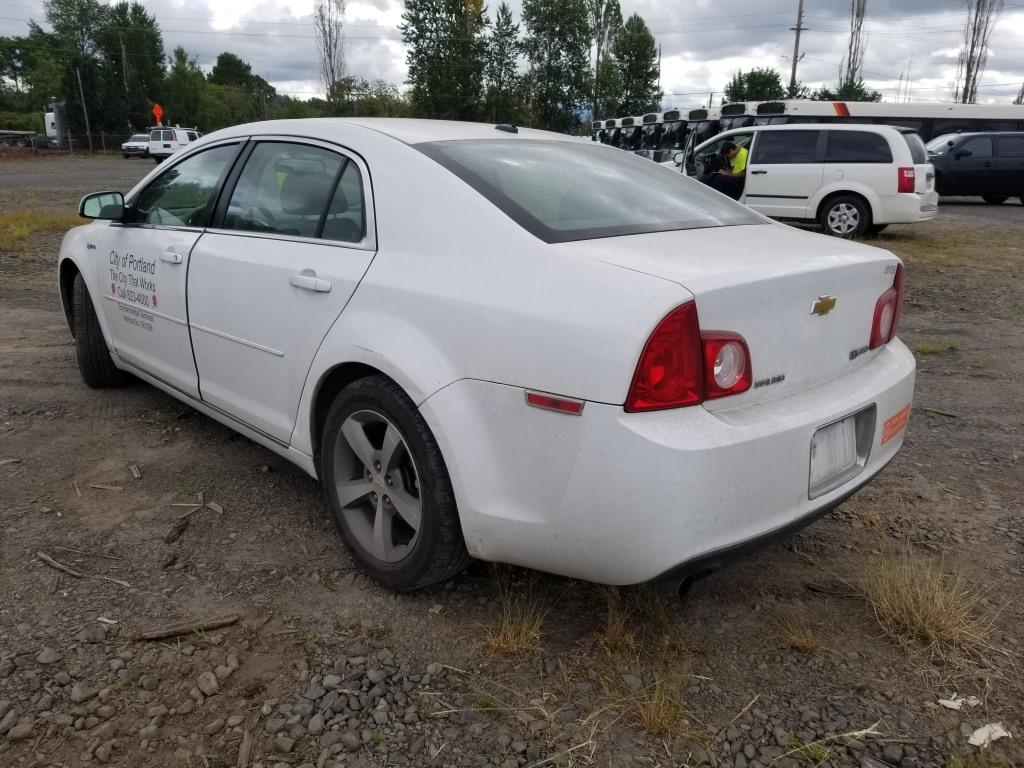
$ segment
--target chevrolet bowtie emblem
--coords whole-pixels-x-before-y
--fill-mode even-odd
[[[819,296],[811,306],[810,313],[816,315],[823,316],[827,314],[836,306],[837,300],[834,296],[824,295],[826,296]]]

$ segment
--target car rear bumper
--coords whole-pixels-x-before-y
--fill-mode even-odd
[[[876,214],[874,223],[881,224],[917,223],[934,219],[938,211],[938,193],[934,191],[924,193],[905,193],[888,195],[882,198],[881,211]]]
[[[608,584],[633,584],[701,570],[730,552],[828,511],[881,471],[902,446],[903,429],[883,440],[887,421],[906,414],[914,392],[914,357],[901,342],[895,340],[847,376],[771,402],[713,412],[699,407],[630,415],[617,405],[587,402],[580,417],[527,408],[522,388],[470,380],[458,381],[430,397],[421,407],[442,448],[454,485],[467,546],[474,556]],[[808,498],[810,439],[820,426],[875,405],[874,430],[870,451],[859,474],[814,499]]]

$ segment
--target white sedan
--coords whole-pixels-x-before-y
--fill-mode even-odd
[[[131,373],[290,460],[321,482],[327,507],[355,561],[382,584],[405,591],[450,578],[474,556],[615,585],[688,578],[835,507],[879,472],[901,447],[914,387],[914,357],[895,336],[903,292],[903,266],[892,253],[775,224],[696,182],[629,153],[565,136],[505,126],[394,119],[320,119],[242,124],[207,136],[152,172],[127,194],[103,192],[83,198],[79,213],[95,222],[69,231],[59,253],[59,285],[84,381],[94,387],[117,385]]]

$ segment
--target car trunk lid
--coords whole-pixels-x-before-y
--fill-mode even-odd
[[[743,336],[750,349],[754,386],[744,393],[706,402],[704,407],[713,410],[775,399],[850,373],[872,356],[868,349],[875,306],[882,293],[892,286],[898,258],[886,251],[834,238],[811,235],[777,224],[666,232],[570,243],[558,247],[574,250],[584,256],[676,282],[695,295],[701,331],[731,331]]]

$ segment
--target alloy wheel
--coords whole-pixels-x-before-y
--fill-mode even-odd
[[[856,207],[848,203],[840,203],[829,210],[827,220],[830,230],[841,235],[850,235],[858,229],[860,222],[860,213]]]
[[[417,541],[422,523],[422,505],[418,470],[407,443],[394,423],[384,415],[372,410],[359,410],[345,419],[337,435],[335,450],[335,488],[338,504],[347,526],[361,547],[373,558],[388,563],[396,563],[408,555]]]

